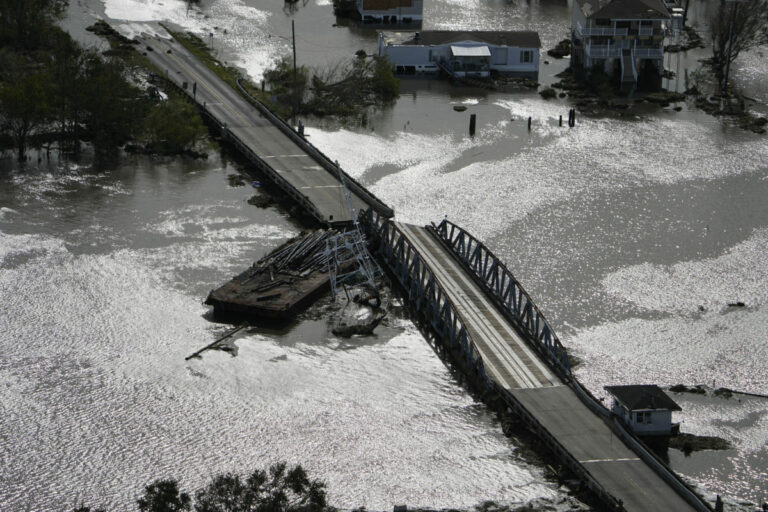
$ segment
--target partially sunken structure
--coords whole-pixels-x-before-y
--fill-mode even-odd
[[[379,33],[378,54],[389,59],[396,74],[403,75],[437,75],[442,70],[453,77],[475,77],[482,78],[494,75],[538,79],[540,40],[537,32],[529,31],[423,31],[414,33]]]
[[[660,83],[663,70],[664,40],[671,27],[671,15],[664,3],[660,0],[615,0],[608,2],[597,0],[575,0],[572,9],[572,67],[584,70],[601,69],[607,74],[618,79],[623,83],[636,83],[641,78]]]

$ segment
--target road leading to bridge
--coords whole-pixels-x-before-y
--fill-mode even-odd
[[[394,223],[397,230],[401,232],[426,264],[444,291],[469,334],[482,359],[485,372],[506,393],[510,395],[590,473],[609,494],[622,501],[627,512],[696,511],[630,448],[614,434],[609,425],[586,406],[571,388],[563,383],[538,357],[517,332],[501,314],[488,296],[448,249],[425,228],[401,223]]]
[[[187,92],[232,134],[240,140],[292,186],[307,197],[319,214],[318,220],[326,224],[352,221],[340,180],[330,172],[268,119],[262,116],[261,112],[233,89],[181,45],[170,37],[143,34],[136,38],[141,45],[137,50],[145,53],[152,63],[163,71],[167,71],[167,78],[180,87],[187,83]],[[351,202],[355,211],[365,210],[369,205],[351,189]],[[151,27],[158,32],[165,33],[160,27]]]

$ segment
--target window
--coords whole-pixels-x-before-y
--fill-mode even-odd
[[[520,62],[523,63],[529,63],[533,62],[533,51],[529,50],[522,50],[520,53]]]
[[[641,424],[652,424],[652,412],[650,411],[635,412],[635,419],[636,423]]]

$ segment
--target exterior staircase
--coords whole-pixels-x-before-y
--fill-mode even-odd
[[[635,68],[635,64],[631,49],[626,48],[622,49],[621,60],[621,65],[622,71],[621,82],[624,83],[637,82],[637,71]]]

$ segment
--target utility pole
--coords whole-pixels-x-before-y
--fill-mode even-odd
[[[293,113],[293,124],[295,124],[298,107],[297,86],[297,78],[296,55],[295,30],[295,20],[292,19],[292,37],[293,59],[293,94],[294,98]]]

